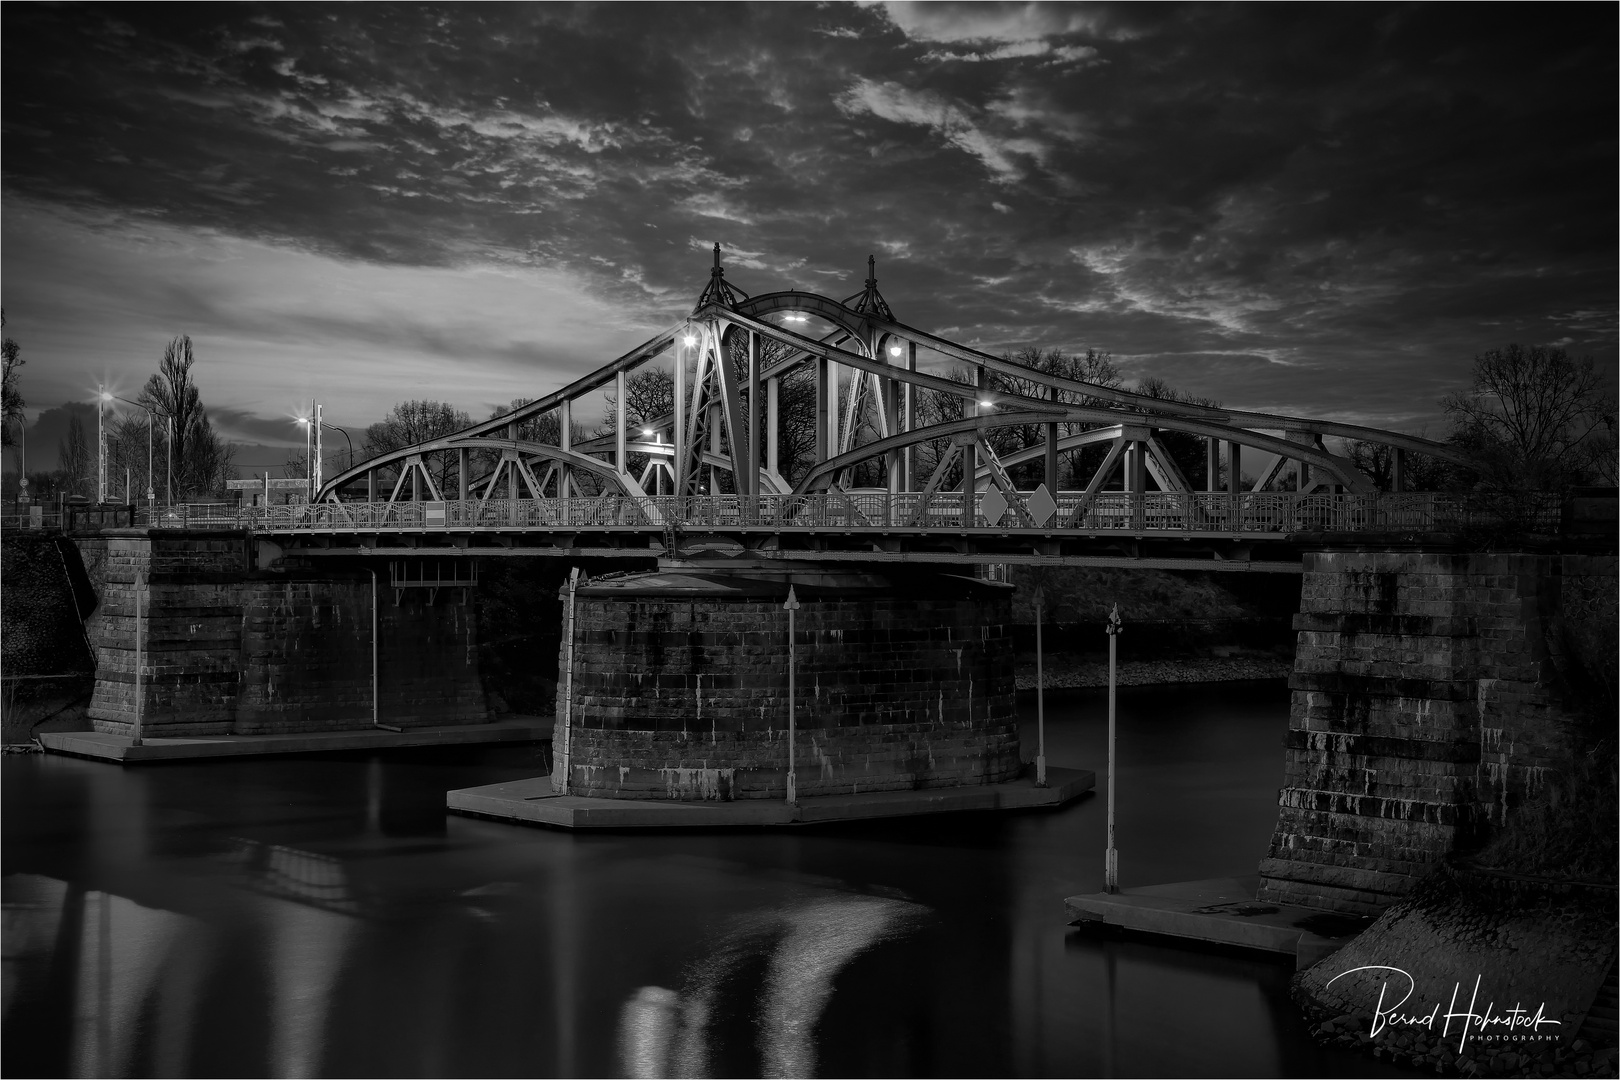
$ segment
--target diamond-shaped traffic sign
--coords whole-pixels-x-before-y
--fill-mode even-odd
[[[1027,501],[1027,509],[1037,526],[1045,526],[1051,519],[1059,507],[1043,482],[1036,490]]]
[[[1004,495],[998,489],[990,488],[983,497],[981,503],[981,510],[988,524],[994,526],[998,524],[1007,510],[1008,504]]]

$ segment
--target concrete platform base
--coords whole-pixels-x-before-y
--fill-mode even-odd
[[[533,717],[514,717],[491,723],[408,728],[400,732],[371,728],[323,733],[305,733],[250,736],[234,735],[203,737],[148,738],[135,747],[129,737],[90,731],[40,733],[37,738],[46,751],[126,764],[165,761],[337,751],[540,741],[551,738],[553,720]]]
[[[775,826],[864,820],[972,810],[1005,810],[1061,806],[1093,788],[1095,777],[1091,771],[1048,768],[1048,787],[1036,787],[1031,777],[994,785],[940,789],[896,791],[804,798],[791,807],[785,801],[756,799],[696,802],[606,799],[553,794],[549,778],[542,777],[447,792],[447,806],[451,811],[526,824],[564,828],[663,828]]]
[[[1374,920],[1311,908],[1256,902],[1260,879],[1258,875],[1251,877],[1184,882],[1121,890],[1117,894],[1101,893],[1065,898],[1065,911],[1069,925],[1105,925],[1147,935],[1195,941],[1292,956],[1301,971],[1346,944]]]

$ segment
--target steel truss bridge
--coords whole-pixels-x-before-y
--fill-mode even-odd
[[[750,296],[725,278],[717,243],[709,279],[690,315],[617,359],[528,405],[450,435],[374,457],[324,482],[310,504],[181,511],[191,528],[211,519],[308,552],[421,546],[468,551],[552,549],[650,554],[700,533],[763,552],[968,561],[1162,559],[1236,561],[1286,553],[1299,535],[1453,529],[1479,511],[1457,496],[1402,492],[1407,453],[1468,463],[1447,445],[1399,433],[1318,419],[1252,412],[1166,400],[1042,372],[901,323],[878,288],[873,259],[862,291],[842,301],[795,289]],[[1392,450],[1393,492],[1382,492],[1346,458],[1327,449],[1324,436],[1363,440]],[[636,417],[628,413],[629,380],[648,365],[671,368],[672,408],[662,416]],[[814,451],[795,484],[783,477],[784,432],[813,408]],[[1103,456],[1083,488],[1057,491],[1059,455],[1095,445]],[[1200,439],[1205,452],[1203,487],[1195,489],[1165,444],[1171,432]],[[581,439],[573,421],[575,406],[599,391],[609,396],[605,435]],[[960,402],[960,418],[919,423],[921,392]],[[783,389],[788,379],[813,380],[813,403],[792,414]],[[919,347],[966,373],[966,382],[918,369]],[[1240,488],[1245,452],[1269,463],[1246,489]],[[1045,482],[1018,487],[1011,470],[1038,464]],[[1008,450],[1006,428],[1041,434]],[[858,471],[878,484],[857,488]]]

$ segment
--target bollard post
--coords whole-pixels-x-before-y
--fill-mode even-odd
[[[1044,682],[1043,659],[1042,626],[1044,619],[1044,588],[1038,584],[1035,593],[1035,602],[1037,650],[1037,708],[1038,730],[1038,753],[1036,761],[1036,787],[1047,787],[1045,746],[1044,739]]]
[[[796,705],[795,667],[796,661],[795,629],[795,612],[800,607],[794,588],[790,583],[789,593],[783,607],[788,612],[788,771],[786,787],[786,800],[789,805],[796,805],[796,774],[795,749]]]
[[[1108,736],[1108,775],[1107,842],[1105,858],[1105,892],[1115,893],[1119,892],[1118,881],[1117,852],[1115,844],[1115,802],[1116,780],[1115,744],[1116,730],[1116,680],[1117,638],[1122,628],[1117,602],[1110,613],[1106,631],[1109,641]]]

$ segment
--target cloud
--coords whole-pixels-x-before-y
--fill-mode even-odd
[[[1023,179],[1028,170],[1021,158],[1044,159],[1046,145],[1031,138],[1017,136],[1009,137],[990,132],[980,125],[964,105],[931,90],[912,90],[892,81],[878,82],[861,78],[837,99],[837,107],[851,115],[865,113],[898,123],[924,127],[946,142],[979,159],[998,183],[1011,184]]]
[[[1080,33],[1095,37],[1127,36],[1129,32],[1111,24],[1111,19],[1098,8],[1066,3],[925,3],[908,0],[888,0],[880,6],[888,19],[908,36],[916,40],[935,42],[1001,42],[1022,43],[1049,36]]]

